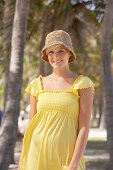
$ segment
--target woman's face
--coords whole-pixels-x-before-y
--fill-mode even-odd
[[[57,67],[62,67],[66,65],[68,65],[68,61],[70,56],[71,56],[71,52],[68,50],[62,45],[58,45],[53,47],[52,47],[48,49],[47,49],[46,53],[48,57],[49,63],[52,65],[50,66]]]

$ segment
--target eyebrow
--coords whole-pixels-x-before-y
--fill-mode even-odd
[[[65,50],[65,48],[60,48],[62,49],[58,49],[61,50]],[[53,49],[49,50],[48,51],[48,52],[53,51]]]

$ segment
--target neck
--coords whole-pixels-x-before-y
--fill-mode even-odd
[[[54,68],[53,71],[52,75],[56,77],[67,77],[71,75],[72,75],[72,73],[70,69],[69,70],[69,65],[68,67],[58,68]]]

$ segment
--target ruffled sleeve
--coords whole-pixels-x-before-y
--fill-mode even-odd
[[[75,90],[79,89],[83,89],[87,88],[92,87],[93,93],[95,92],[95,85],[91,79],[88,77],[83,75],[81,76],[80,76],[79,80],[77,82],[74,86],[73,90],[77,91]]]
[[[36,78],[34,79],[30,82],[25,90],[26,92],[31,94],[36,97],[37,101],[38,99],[39,89],[38,85],[39,87],[38,83],[38,79]]]

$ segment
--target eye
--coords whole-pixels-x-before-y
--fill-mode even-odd
[[[49,54],[55,53],[53,51],[49,51],[48,55]]]
[[[61,50],[59,52],[61,53],[65,51]]]

